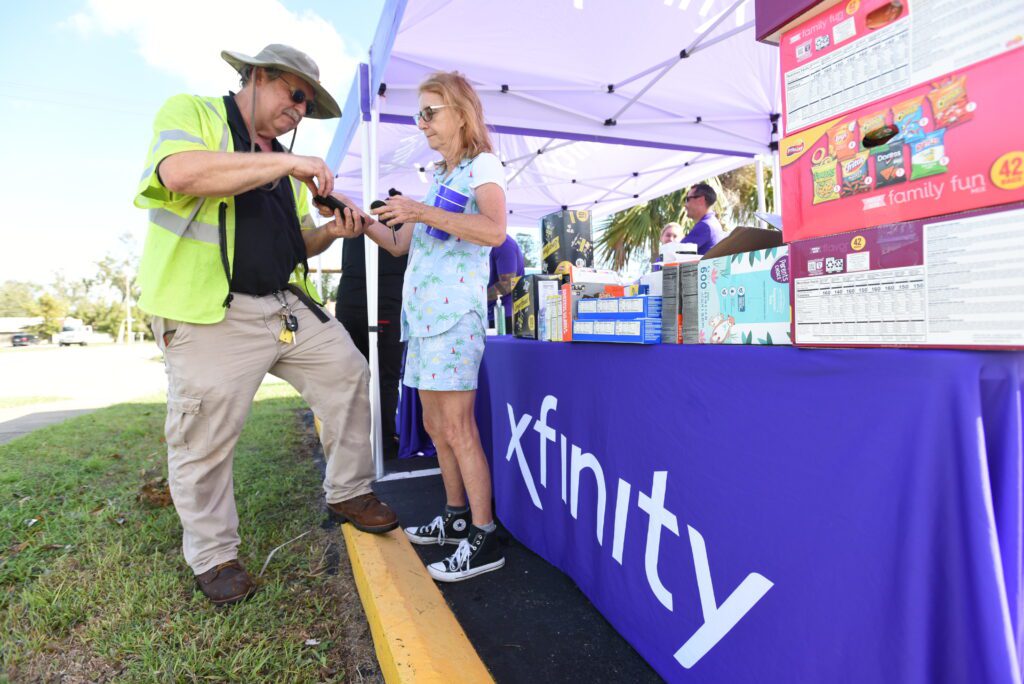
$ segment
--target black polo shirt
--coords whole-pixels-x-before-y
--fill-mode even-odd
[[[343,240],[342,263],[342,274],[339,289],[337,309],[352,312],[362,312],[364,319],[367,307],[365,260],[364,251],[366,238],[362,236]],[[379,315],[397,317],[401,309],[404,276],[409,255],[395,256],[381,248],[378,253],[378,303]]]
[[[285,287],[295,267],[306,259],[306,251],[297,215],[289,177],[284,176],[273,190],[258,188],[235,196],[235,240],[231,292],[263,296]],[[224,98],[235,153],[249,153],[251,141],[245,122],[235,101],[233,92]],[[273,152],[283,152],[284,148],[275,139],[272,143]],[[258,144],[255,152],[262,152]]]

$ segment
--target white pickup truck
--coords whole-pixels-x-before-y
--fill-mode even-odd
[[[84,325],[79,319],[66,319],[60,333],[55,336],[55,340],[61,347],[76,344],[82,346],[86,346],[90,340],[93,334],[92,326]]]

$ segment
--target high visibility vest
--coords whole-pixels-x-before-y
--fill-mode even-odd
[[[215,323],[222,320],[230,303],[229,294],[235,243],[235,197],[203,198],[174,193],[162,186],[155,171],[160,161],[172,154],[185,151],[235,151],[223,99],[178,95],[167,100],[156,116],[153,136],[134,202],[135,206],[149,211],[149,225],[138,277],[141,292],[139,307],[152,315],[193,323]],[[315,224],[309,210],[308,188],[301,181],[288,177],[301,230],[313,229]],[[298,264],[290,279],[316,301],[321,301],[302,264]]]

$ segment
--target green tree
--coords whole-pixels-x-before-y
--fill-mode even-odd
[[[616,213],[598,239],[597,245],[601,259],[612,264],[612,268],[619,270],[636,254],[649,254],[652,262],[657,255],[662,227],[667,223],[684,221],[683,205],[686,189],[681,189],[651,200],[643,204]]]
[[[619,270],[634,256],[649,256],[652,263],[658,254],[661,231],[666,223],[679,222],[688,233],[694,222],[685,215],[685,197],[691,185],[613,215],[597,242],[601,259],[612,264],[613,269]],[[756,226],[757,194],[755,165],[751,164],[704,180],[715,190],[718,199],[715,206],[716,212],[726,229],[739,225]],[[765,168],[766,209],[771,210],[774,205],[770,168]]]
[[[36,301],[42,289],[39,285],[29,282],[8,280],[0,285],[0,317],[25,317],[32,316]]]
[[[119,303],[109,308],[103,302],[90,309],[90,313],[95,316],[94,330],[108,333],[116,338],[124,323],[126,302],[130,298],[131,304],[132,332],[147,332],[150,318],[135,306],[140,293],[136,277],[138,270],[138,252],[134,239],[130,233],[125,233],[119,238],[120,248],[108,254],[97,264],[98,270],[96,278],[91,282],[90,293],[98,286],[107,288]],[[90,300],[95,301],[91,296]]]
[[[540,247],[539,240],[531,233],[519,233],[512,234],[523,254],[524,258],[524,266],[526,269],[535,268],[540,268],[541,264],[540,259]]]
[[[43,293],[34,304],[31,315],[42,317],[43,321],[39,324],[33,327],[33,332],[50,338],[61,330],[67,311],[67,306],[66,302],[48,293]]]

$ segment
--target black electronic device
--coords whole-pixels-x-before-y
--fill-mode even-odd
[[[313,202],[318,205],[326,207],[334,211],[341,211],[346,208],[351,208],[346,205],[336,197],[332,195],[323,196],[315,195],[313,197]]]
[[[391,225],[383,221],[380,222],[391,229],[393,234],[393,239],[397,245],[397,238],[396,231],[402,228],[404,224],[402,223]],[[372,210],[386,205],[386,201],[382,200],[375,200],[370,204],[370,209]],[[389,197],[399,196],[403,194],[394,188],[390,188],[388,192]]]

